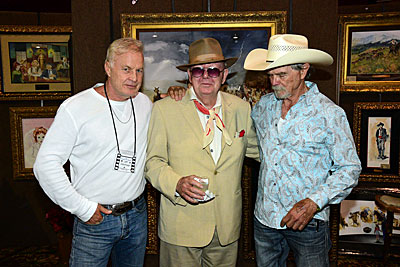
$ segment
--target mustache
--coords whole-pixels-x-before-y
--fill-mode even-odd
[[[276,86],[272,86],[272,89],[275,91],[281,91],[286,90],[286,88],[280,85],[274,85]]]

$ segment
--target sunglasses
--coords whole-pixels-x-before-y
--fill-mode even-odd
[[[192,76],[197,78],[203,76],[205,71],[207,71],[208,76],[212,78],[216,78],[219,77],[219,76],[223,70],[219,70],[218,68],[214,67],[212,67],[205,69],[201,67],[195,67],[191,69]]]

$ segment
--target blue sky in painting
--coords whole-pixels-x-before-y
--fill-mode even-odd
[[[359,45],[370,44],[378,42],[386,42],[391,40],[394,39],[400,40],[400,30],[392,30],[388,31],[375,31],[357,32],[353,32],[352,35],[352,47]]]
[[[159,87],[163,93],[172,85],[184,85],[183,81],[187,79],[186,73],[178,70],[176,66],[188,63],[188,53],[189,45],[194,41],[202,38],[209,37],[217,39],[221,44],[223,51],[225,57],[239,57],[238,61],[230,68],[230,73],[236,73],[227,81],[229,85],[236,86],[242,84],[246,73],[243,69],[243,64],[246,56],[252,49],[259,48],[267,48],[268,32],[265,30],[216,30],[214,31],[197,31],[139,32],[139,38],[144,44],[145,69],[145,73],[143,89],[153,91],[155,87]],[[236,33],[237,39],[233,38]]]

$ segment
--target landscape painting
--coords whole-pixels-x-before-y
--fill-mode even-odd
[[[400,12],[386,12],[384,13],[348,14],[339,16],[340,40],[339,38],[340,50],[340,91],[353,92],[400,92]]]
[[[351,37],[351,61],[349,61],[349,69],[348,77],[353,77],[356,75],[358,81],[365,80],[400,80],[400,30],[386,30],[384,31],[368,31],[352,32]]]

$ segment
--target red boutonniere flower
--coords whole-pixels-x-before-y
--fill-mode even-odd
[[[245,130],[241,130],[239,134],[239,137],[243,137],[245,133]]]

